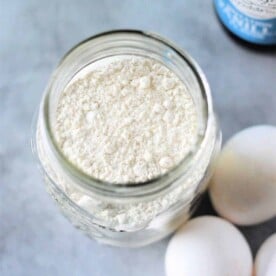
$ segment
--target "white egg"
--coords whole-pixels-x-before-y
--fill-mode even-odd
[[[252,256],[248,244],[242,234],[231,224],[225,220],[217,217],[207,216],[203,216],[191,220],[180,229],[173,237],[169,243],[166,254],[165,261],[166,272],[167,276],[252,276]]]
[[[241,225],[251,225],[259,223],[276,216],[276,127],[265,125],[248,128],[238,133],[227,142],[220,155],[210,186],[210,194],[213,205],[217,212],[223,217],[234,223]]]
[[[264,276],[275,276],[276,274],[276,254],[274,254],[272,258],[270,266],[268,268],[266,273],[268,273]]]
[[[263,243],[263,244],[259,250],[256,257],[255,264],[255,276],[275,276],[276,274],[276,234],[275,234],[271,236]]]

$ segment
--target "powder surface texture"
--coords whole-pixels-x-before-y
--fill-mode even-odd
[[[56,140],[62,151],[69,161],[85,173],[101,180],[113,183],[134,183],[148,180],[167,172],[179,163],[195,145],[198,127],[196,109],[191,96],[181,80],[168,68],[153,59],[135,56],[118,56],[114,58],[108,58],[101,62],[96,62],[86,74],[78,74],[70,83],[61,94],[57,107],[55,128],[54,132]]]

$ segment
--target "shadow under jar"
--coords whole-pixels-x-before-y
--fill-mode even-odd
[[[161,239],[174,231],[190,217],[199,198],[206,189],[212,170],[215,158],[221,146],[221,136],[213,109],[210,90],[205,77],[196,63],[184,52],[166,40],[153,33],[123,30],[104,33],[85,40],[69,51],[61,61],[52,76],[42,99],[33,136],[33,149],[38,158],[44,177],[47,189],[58,205],[63,214],[71,221],[73,225],[82,230],[89,236],[103,243],[118,246],[134,247],[143,246]],[[180,163],[164,174],[145,182],[135,183],[108,183],[92,177],[82,172],[65,158],[54,137],[54,126],[56,118],[57,106],[60,95],[76,74],[97,60],[119,55],[134,55],[154,59],[173,71],[183,83],[189,92],[196,108],[199,126],[194,149],[190,151]]]

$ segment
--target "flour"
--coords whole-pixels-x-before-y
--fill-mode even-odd
[[[148,58],[129,56],[118,56],[110,58],[106,58],[83,69],[75,76],[61,94],[57,106],[55,130],[54,134],[60,148],[69,161],[85,173],[102,180],[111,182],[115,185],[119,183],[144,181],[167,172],[180,162],[190,150],[194,150],[198,126],[196,110],[192,98],[183,83],[174,73],[160,63]],[[49,177],[45,179],[47,188],[49,192],[72,222],[88,234],[94,236],[96,232],[110,231],[111,235],[115,231],[122,231],[133,232],[143,229],[153,229],[155,236],[157,231],[163,235],[172,231],[189,216],[192,202],[196,195],[205,190],[208,176],[208,166],[213,155],[216,138],[216,124],[211,124],[208,146],[200,156],[195,159],[195,164],[188,176],[178,178],[173,189],[147,198],[127,199],[105,198],[87,193],[72,182],[73,180],[50,159],[48,144],[40,114],[37,135],[37,151],[43,167]],[[177,211],[178,215],[168,210],[180,201],[183,207]],[[76,205],[88,212],[89,216],[82,214]],[[57,191],[56,186],[62,191]]]
[[[85,173],[101,180],[113,183],[140,182],[148,180],[167,172],[179,163],[194,147],[196,140],[198,128],[196,109],[191,96],[181,80],[170,70],[159,62],[149,58],[130,56],[118,56],[114,58],[107,58],[102,61],[95,62],[89,70],[76,76],[65,89],[59,98],[55,128],[55,137],[63,153],[69,161]]]

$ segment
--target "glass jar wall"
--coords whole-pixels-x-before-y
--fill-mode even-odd
[[[213,109],[211,95],[208,84],[203,74],[198,66],[188,55],[166,40],[154,34],[137,31],[114,31],[95,36],[81,43],[67,53],[54,72],[50,80],[41,102],[36,127],[34,131],[33,148],[38,158],[44,177],[47,189],[67,218],[78,228],[82,230],[91,237],[101,242],[113,245],[134,247],[148,244],[164,237],[172,232],[189,218],[200,197],[205,190],[210,176],[215,158],[220,148],[221,136]],[[181,162],[167,173],[145,182],[140,183],[114,184],[101,181],[83,173],[65,158],[55,140],[52,127],[55,123],[57,105],[60,95],[77,73],[98,60],[119,55],[132,55],[146,57],[157,60],[175,73],[187,88],[191,95],[197,111],[199,126],[197,141],[195,149],[187,154]]]

